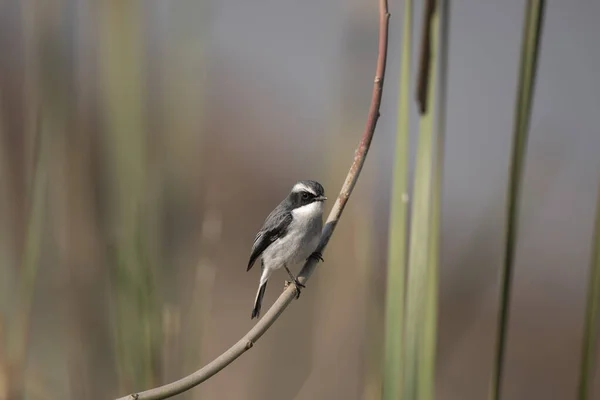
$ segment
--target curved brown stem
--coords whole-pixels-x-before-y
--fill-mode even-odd
[[[341,190],[325,224],[322,234],[321,241],[315,252],[323,253],[358,179],[369,149],[379,115],[386,64],[388,36],[388,23],[390,15],[388,11],[387,0],[379,0],[379,42],[377,64],[371,103],[366,126],[363,134],[355,153],[354,159]],[[272,306],[249,332],[240,340],[211,362],[195,372],[174,382],[152,389],[129,395],[116,400],[137,400],[164,399],[182,393],[205,381],[220,371],[252,347],[257,340],[264,334],[295,297],[295,285],[289,285]],[[305,284],[311,275],[317,263],[315,259],[309,257],[297,278],[301,284]]]

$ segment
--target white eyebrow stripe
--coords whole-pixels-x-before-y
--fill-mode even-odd
[[[293,187],[292,191],[295,192],[307,191],[307,192],[311,193],[316,196],[316,194],[312,189],[301,183],[298,183]]]

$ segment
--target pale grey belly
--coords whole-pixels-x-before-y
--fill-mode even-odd
[[[277,240],[266,249],[262,256],[264,264],[267,268],[276,269],[283,267],[284,264],[290,267],[296,264],[303,263],[316,248],[319,242],[322,226],[322,222],[319,219],[303,226],[297,224],[290,226],[288,233],[285,237]]]

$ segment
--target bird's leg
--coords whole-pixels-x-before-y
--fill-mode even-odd
[[[324,260],[321,253],[319,252],[314,252],[307,258],[310,259],[314,259],[315,261],[319,261],[324,262]]]
[[[297,294],[296,293],[296,298],[297,300],[300,296],[301,291],[300,287],[305,288],[305,285],[299,282],[298,280],[292,273],[286,265],[284,265],[284,266],[290,277],[292,281],[295,285]]]

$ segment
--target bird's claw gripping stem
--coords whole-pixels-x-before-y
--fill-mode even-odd
[[[324,262],[324,260],[321,253],[319,252],[313,252],[308,258],[310,259],[314,259],[315,261],[319,261]]]
[[[296,287],[296,299],[300,298],[301,290],[300,288],[305,288],[306,286],[298,281],[298,279],[293,275],[286,265],[285,268],[289,275],[291,279],[291,282],[286,281],[286,287],[293,282]]]

